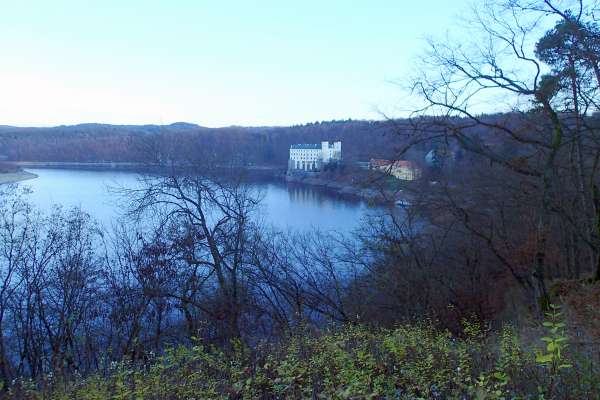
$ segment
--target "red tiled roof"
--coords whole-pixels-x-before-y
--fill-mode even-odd
[[[412,168],[416,170],[417,166],[414,162],[406,160],[395,160],[395,161],[383,159],[370,159],[370,167],[377,167],[408,168]]]

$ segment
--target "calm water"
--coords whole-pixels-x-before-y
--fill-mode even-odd
[[[340,196],[322,188],[308,186],[288,185],[282,182],[261,182],[252,184],[263,193],[262,214],[266,221],[281,229],[304,229],[317,228],[324,230],[336,230],[342,232],[349,232],[356,228],[365,214],[375,211],[362,201]],[[42,210],[48,210],[55,204],[66,206],[78,206],[85,210],[106,226],[123,214],[123,210],[119,208],[116,196],[109,191],[109,187],[122,186],[134,188],[137,184],[137,175],[131,172],[71,170],[63,169],[27,169],[40,177],[22,183],[33,190],[31,201]]]

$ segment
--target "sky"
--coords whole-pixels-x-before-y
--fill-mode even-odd
[[[0,125],[49,126],[90,122],[120,124],[166,124],[183,121],[210,127],[237,125],[250,126],[290,125],[333,119],[381,119],[383,114],[400,117],[405,110],[406,92],[402,89],[428,36],[439,37],[456,25],[460,13],[468,9],[467,0],[301,0],[210,1],[198,0],[104,0],[100,1],[74,0],[0,0]]]

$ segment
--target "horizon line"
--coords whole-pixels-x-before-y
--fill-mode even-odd
[[[201,125],[195,122],[181,121],[177,121],[169,123],[121,123],[99,122],[83,122],[68,124],[61,124],[51,125],[53,124],[36,125],[4,124],[0,123],[0,128],[39,129],[49,128],[70,127],[89,125],[116,126],[121,126],[138,127],[149,126],[166,127],[180,124],[181,125],[192,125],[200,128],[217,129],[240,127],[245,128],[274,128],[300,126],[318,123],[347,122],[385,122],[391,119],[376,119],[354,118],[348,118],[346,119],[336,119],[312,121],[301,123],[296,123],[284,125],[244,125],[236,124],[216,126],[211,126]],[[395,118],[392,120],[407,119],[405,118]]]

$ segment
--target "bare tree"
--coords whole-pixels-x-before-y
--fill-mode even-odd
[[[596,144],[596,125],[589,113],[596,108],[599,85],[596,79],[599,30],[590,13],[594,5],[578,2],[524,1],[488,1],[474,9],[474,17],[467,29],[470,35],[453,42],[429,41],[429,50],[423,59],[423,73],[414,80],[413,90],[424,101],[413,120],[415,131],[413,142],[440,140],[447,145],[459,147],[497,166],[498,173],[517,176],[520,183],[539,203],[529,210],[535,217],[534,243],[529,268],[510,266],[496,249],[499,223],[491,230],[476,225],[464,203],[451,203],[456,211],[463,214],[462,219],[466,227],[479,237],[511,272],[519,270],[518,280],[524,288],[529,288],[534,305],[549,301],[546,282],[550,264],[549,255],[558,238],[556,226],[568,227],[576,241],[569,239],[572,244],[585,243],[576,250],[587,255],[586,272],[597,266],[600,247],[597,229],[596,195],[597,177],[595,173],[600,148]],[[485,110],[509,112],[503,115],[482,115]],[[490,211],[481,205],[476,212]],[[449,187],[458,187],[460,183],[450,182]],[[498,195],[499,190],[489,192]]]
[[[29,221],[31,210],[23,198],[25,193],[16,186],[10,186],[0,192],[0,324],[0,376],[2,380],[3,390],[6,391],[12,379],[12,374],[9,354],[7,353],[6,320],[9,314],[9,302],[22,283],[18,273],[19,266],[24,260],[26,256],[29,237]]]
[[[244,271],[248,267],[246,255],[251,244],[252,231],[255,227],[252,217],[258,203],[257,195],[249,187],[238,180],[203,176],[196,170],[179,170],[165,176],[159,175],[144,178],[142,188],[124,191],[131,203],[130,215],[140,217],[144,215],[160,216],[160,224],[169,224],[174,228],[170,231],[177,239],[183,252],[182,256],[188,268],[195,271],[187,276],[193,281],[199,279],[209,279],[212,286],[215,303],[210,307],[204,306],[211,303],[204,299],[200,300],[192,296],[197,290],[189,286],[193,282],[187,282],[188,288],[194,293],[168,293],[170,297],[175,297],[181,302],[184,309],[190,305],[200,309],[216,321],[223,321],[222,338],[241,337],[240,321],[246,301],[245,278]],[[198,273],[199,267],[203,272]]]

